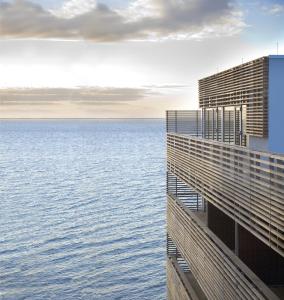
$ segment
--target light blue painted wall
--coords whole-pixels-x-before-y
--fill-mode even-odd
[[[269,99],[268,103],[269,123],[268,127],[269,127],[268,145],[269,151],[279,153],[284,153],[284,55],[274,56],[269,56]]]
[[[248,147],[253,150],[260,151],[269,151],[268,142],[268,138],[263,138],[250,135],[248,135]]]

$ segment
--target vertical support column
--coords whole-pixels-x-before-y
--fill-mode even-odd
[[[240,143],[241,147],[243,144],[243,108],[241,104],[240,109],[240,115],[239,119],[240,117],[239,123],[240,121],[240,137],[239,135]]]
[[[235,220],[235,255],[238,256],[239,256],[239,226],[237,222]]]
[[[198,212],[199,208],[199,195],[200,194],[196,193],[196,209]]]
[[[216,134],[215,129],[215,109],[213,109],[212,112],[212,128],[213,138],[212,136],[213,140],[215,140],[215,132]]]
[[[225,107],[222,107],[221,110],[221,141],[224,142],[225,142]]]
[[[229,118],[228,123],[228,134],[229,138],[228,142],[230,143],[231,141],[231,111],[228,111]]]
[[[234,143],[236,146],[237,142],[237,123],[236,125],[237,117],[237,110],[235,106],[234,108],[234,121],[233,119],[234,127]]]
[[[202,138],[206,138],[206,109],[204,108],[202,108]]]
[[[206,116],[207,120],[206,124],[207,132],[207,138],[209,139],[211,138],[210,133],[210,110],[205,111],[207,112]]]
[[[216,111],[216,140],[219,141],[219,129],[220,131],[219,124],[219,109],[217,106]]]
[[[205,217],[206,215],[205,223],[208,228],[209,221],[208,210],[208,201],[204,198],[203,197],[204,209],[205,214],[206,212]]]

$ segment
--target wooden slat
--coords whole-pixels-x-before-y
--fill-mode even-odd
[[[254,300],[259,299],[278,299],[265,285],[262,281],[243,264],[191,211],[183,205],[181,201],[168,194],[167,217],[167,231],[170,237],[174,242],[184,258],[190,265],[192,273],[208,299],[229,299],[233,300],[238,299]],[[174,288],[171,284],[170,288]]]
[[[247,134],[250,134],[261,137],[267,137],[268,133],[268,61],[268,57],[263,57],[247,63],[199,80],[199,103],[201,108],[214,108],[222,106],[230,106],[247,105]]]
[[[198,297],[194,291],[193,287],[190,284],[180,268],[179,268],[178,264],[176,260],[168,256],[167,261],[167,288],[168,300],[198,300]]]
[[[221,210],[281,255],[284,256],[284,237],[283,233],[284,223],[284,156],[278,155],[273,155],[269,153],[253,151],[249,149],[237,146],[227,145],[222,143],[189,136],[174,134],[168,134],[167,140],[168,160],[168,170],[199,193],[208,201],[212,203]]]

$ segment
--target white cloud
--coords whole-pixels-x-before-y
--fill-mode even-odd
[[[27,0],[16,0],[12,3],[5,2],[0,5],[0,36],[8,38],[51,38],[74,39],[84,39],[98,42],[128,40],[167,39],[189,39],[220,36],[228,36],[239,33],[245,26],[242,15],[230,4],[229,0],[136,0],[125,10],[115,10],[105,5],[97,3],[93,0],[71,0],[64,3],[60,10],[54,11],[49,11]]]
[[[81,103],[92,105],[118,103],[122,103],[136,101],[151,95],[158,94],[151,87],[131,88],[102,87],[80,87],[76,88],[12,88],[0,89],[0,105],[21,105],[26,104],[30,105],[32,103],[36,104],[68,102]]]
[[[263,6],[263,10],[267,13],[271,15],[279,15],[284,13],[284,5],[278,4],[272,4],[268,6]]]
[[[58,17],[63,18],[72,18],[79,15],[84,14],[90,11],[95,9],[97,5],[97,1],[95,0],[70,0],[65,2],[64,2],[62,6],[58,9],[54,10],[50,10],[51,13]]]

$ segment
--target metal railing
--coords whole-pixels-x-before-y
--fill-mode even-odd
[[[167,133],[176,133],[185,134],[196,137],[202,137],[206,139],[220,141],[225,143],[246,146],[245,123],[245,113],[243,112],[244,108],[238,107],[230,110],[226,108],[219,108],[207,110],[172,110],[166,112],[166,117]]]
[[[172,110],[166,112],[166,118],[167,132],[170,133],[179,133],[188,134],[194,136],[202,136],[202,125],[201,110]]]
[[[206,212],[206,202],[204,198],[172,173],[171,172],[167,172],[167,194],[171,194],[181,200],[191,211],[200,212]]]

